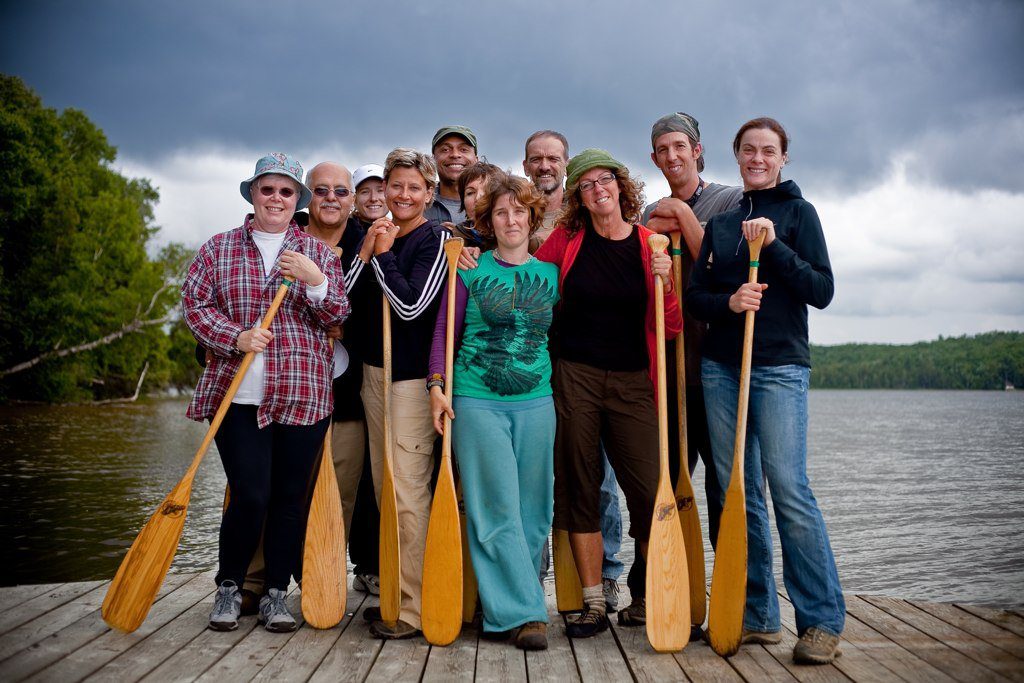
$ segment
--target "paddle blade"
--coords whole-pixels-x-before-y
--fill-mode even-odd
[[[191,492],[192,478],[187,475],[164,500],[143,527],[125,556],[107,592],[101,608],[101,616],[109,626],[128,633],[136,630],[144,621],[154,601],[176,552],[186,517]]]
[[[567,531],[555,528],[552,534],[552,548],[557,608],[559,612],[571,612],[583,610],[583,599],[581,582],[572,552]]]
[[[726,493],[725,503],[721,517],[713,570],[707,633],[710,645],[720,656],[730,656],[738,651],[742,635],[742,627],[746,596],[747,566],[747,539],[745,497],[742,482],[731,483]]]
[[[448,645],[457,638],[461,629],[463,614],[462,544],[457,500],[450,458],[443,458],[431,510],[425,548],[422,579],[422,631],[427,641],[434,645]]]
[[[386,622],[393,623],[399,619],[401,592],[401,579],[399,533],[396,495],[390,457],[384,459],[384,475],[381,489],[380,514],[379,576],[380,584],[380,607],[382,619]]]
[[[683,536],[689,577],[690,599],[690,616],[691,624],[699,626],[703,624],[706,617],[706,574],[702,532],[691,480],[684,467],[680,472],[675,494],[676,507]]]
[[[690,595],[688,585],[687,557],[681,528],[677,518],[675,500],[667,480],[663,479],[659,486],[648,544],[646,586],[647,613],[646,628],[649,641],[657,652],[672,652],[681,650],[689,640]]]
[[[464,501],[462,495],[462,488],[460,483],[457,493],[462,544],[463,580],[463,623],[469,623],[473,622],[478,595],[477,584],[471,558],[467,530],[467,521]]]
[[[344,618],[347,595],[344,521],[339,490],[330,447],[331,433],[329,429],[325,440],[307,523],[303,555],[303,579],[301,589],[301,607],[304,620],[315,628],[322,629],[332,628]]]

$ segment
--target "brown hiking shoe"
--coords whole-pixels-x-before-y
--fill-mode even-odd
[[[799,640],[794,648],[793,655],[795,663],[814,664],[826,664],[831,662],[837,657],[842,655],[839,646],[839,637],[816,627],[810,627]]]
[[[618,623],[622,626],[641,626],[646,624],[646,609],[645,598],[641,597],[633,600],[630,605],[618,612]]]
[[[755,631],[744,628],[742,631],[741,644],[749,644],[772,645],[780,643],[782,639],[782,630],[769,632]]]
[[[546,636],[546,631],[547,625],[542,622],[528,622],[520,627],[516,632],[514,643],[517,648],[524,650],[544,650],[548,648],[548,644]]]

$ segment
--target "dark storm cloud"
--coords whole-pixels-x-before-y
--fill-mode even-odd
[[[6,4],[0,25],[1,70],[20,76],[52,106],[83,108],[124,152],[138,159],[155,159],[182,148],[306,149],[334,145],[356,150],[406,145],[425,147],[438,125],[463,122],[478,131],[482,152],[496,160],[521,159],[521,142],[533,129],[556,128],[567,134],[574,149],[599,145],[649,173],[649,125],[668,110],[688,110],[700,119],[711,171],[721,178],[736,174],[728,152],[733,132],[747,118],[768,113],[783,121],[793,137],[789,175],[810,184],[863,186],[878,181],[894,158],[904,159],[911,176],[946,186],[1024,190],[1019,164],[1024,148],[1024,4],[1017,2],[897,2],[736,4],[567,2],[363,3],[138,3],[120,2]]]

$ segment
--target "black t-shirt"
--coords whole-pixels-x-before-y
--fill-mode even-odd
[[[560,320],[561,340],[560,358],[610,371],[635,371],[648,369],[648,357],[645,332],[646,286],[638,232],[635,226],[629,236],[621,240],[606,239],[589,228],[585,233],[580,250],[564,280]]]

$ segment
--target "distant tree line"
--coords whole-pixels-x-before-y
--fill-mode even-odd
[[[832,346],[811,346],[812,363],[811,388],[950,389],[1003,389],[1006,381],[1018,388],[1024,388],[1024,332],[990,332],[973,336],[941,337],[937,340],[906,345],[870,344],[848,344]]]

